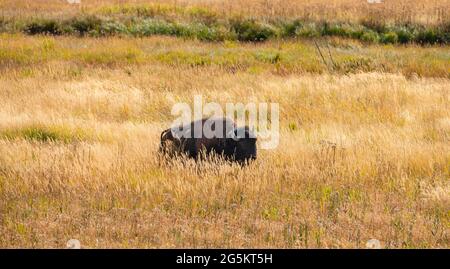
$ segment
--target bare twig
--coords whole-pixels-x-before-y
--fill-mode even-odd
[[[320,48],[315,40],[314,41],[315,45],[322,59],[328,70],[329,71],[331,71],[328,64],[327,63],[320,49]]]
[[[327,42],[328,53],[329,51],[329,56],[333,65],[333,69],[334,71],[337,67],[337,66],[332,56],[330,48],[328,43]]]

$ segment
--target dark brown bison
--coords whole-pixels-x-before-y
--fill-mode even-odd
[[[218,118],[216,119],[204,119],[192,122],[189,124],[165,130],[161,133],[161,142],[159,150],[162,154],[170,156],[177,155],[185,155],[191,158],[197,159],[210,154],[215,153],[223,156],[226,160],[236,161],[240,163],[244,163],[256,159],[257,154],[256,141],[256,136],[247,126],[238,128],[232,120],[225,118]]]

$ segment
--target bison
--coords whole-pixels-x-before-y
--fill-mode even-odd
[[[241,163],[247,163],[256,158],[257,154],[256,141],[256,137],[248,126],[237,128],[235,122],[227,118],[217,118],[215,119],[205,119],[194,121],[189,124],[180,126],[176,128],[173,127],[165,130],[161,133],[161,141],[159,150],[162,154],[170,156],[179,155],[185,155],[191,158],[198,159],[213,153],[223,156],[226,160],[235,161]],[[195,136],[196,127],[200,135]],[[211,130],[215,133],[208,132],[204,130]],[[204,125],[208,125],[206,129]]]

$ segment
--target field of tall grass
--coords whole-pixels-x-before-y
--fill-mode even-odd
[[[175,16],[191,15],[196,16],[209,15],[224,18],[237,16],[259,18],[301,18],[318,20],[356,22],[371,19],[388,22],[411,22],[425,24],[437,24],[448,21],[450,0],[425,0],[421,1],[411,0],[383,0],[381,4],[371,4],[367,0],[304,0],[300,1],[294,0],[247,0],[244,5],[241,0],[92,0],[86,1],[80,0],[81,4],[68,5],[68,0],[41,0],[37,1],[19,0],[1,0],[0,5],[3,16],[27,17],[31,16],[62,17],[68,17],[82,13],[93,13],[106,12],[113,13],[138,11],[140,15],[169,14]]]
[[[308,38],[269,38],[265,43],[235,39],[207,42],[203,40],[156,33],[150,36],[114,35],[106,36],[38,33],[34,35],[9,29],[0,35],[0,248],[63,248],[71,237],[80,240],[82,248],[201,248],[364,248],[369,239],[379,239],[383,248],[450,248],[450,52],[448,43],[435,44],[366,42],[357,38],[330,36]],[[274,150],[258,150],[258,160],[244,167],[214,159],[202,162],[175,159],[163,162],[157,152],[161,132],[172,123],[171,107],[178,102],[192,103],[195,94],[201,94],[206,103],[274,102],[280,105],[280,146]],[[82,1],[82,6],[69,6],[63,1],[16,1],[2,0],[0,4],[3,19],[20,23],[45,17],[60,22],[87,15],[127,17],[126,10],[136,11],[135,6],[145,6],[144,11],[168,8],[164,20],[174,23],[194,21],[185,11],[214,12],[219,19],[230,20],[239,14],[260,22],[283,18],[317,22],[328,19],[358,25],[372,12],[364,1],[266,1],[252,0],[240,5],[238,1]],[[376,8],[394,25],[408,13],[412,22],[425,28],[443,24],[448,1],[387,1]]]
[[[138,37],[156,35],[167,35],[209,41],[237,40],[251,42],[259,42],[275,38],[308,39],[320,37],[336,36],[361,40],[368,43],[399,44],[415,43],[423,45],[430,44],[448,44],[450,40],[450,0],[432,1],[387,1],[381,4],[370,4],[365,1],[326,1],[322,0],[304,1],[263,1],[259,0],[249,1],[244,5],[228,1],[137,1],[120,1],[120,4],[114,4],[110,1],[91,1],[72,6],[66,1],[41,1],[34,3],[27,1],[6,1],[0,2],[2,9],[0,20],[0,32],[55,35],[102,36],[118,35]]]

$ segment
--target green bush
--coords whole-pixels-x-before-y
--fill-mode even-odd
[[[298,28],[296,32],[296,36],[302,37],[306,37],[310,38],[312,37],[316,37],[320,36],[321,32],[316,28],[318,28],[315,23],[311,23],[307,24],[301,26],[303,27]]]
[[[353,30],[351,26],[347,24],[334,24],[330,25],[328,24],[324,24],[324,26],[322,30],[322,35],[338,36],[345,37],[351,37],[352,35]]]
[[[316,22],[307,22],[297,19],[293,20],[287,19],[264,22],[253,19],[234,18],[229,20],[217,20],[216,14],[204,9],[193,8],[181,13],[182,9],[176,11],[184,16],[182,21],[176,21],[169,16],[164,19],[149,18],[155,12],[159,14],[166,14],[165,8],[160,11],[157,7],[144,6],[145,8],[136,9],[125,7],[106,10],[110,13],[138,14],[132,17],[126,16],[102,19],[93,15],[85,15],[65,20],[48,19],[22,20],[6,20],[0,17],[0,32],[15,32],[20,31],[32,35],[38,34],[55,35],[65,34],[70,35],[83,35],[100,36],[123,35],[139,36],[164,35],[198,39],[198,40],[215,42],[227,40],[235,40],[251,42],[261,42],[276,37],[294,37],[313,38],[325,36],[336,36],[360,40],[368,43],[401,44],[415,43],[422,44],[448,44],[450,40],[450,22],[436,27],[428,27],[421,25],[408,24],[400,25],[387,25],[383,22],[378,22],[371,20],[365,21],[361,24]]]
[[[174,24],[174,35],[179,37],[192,38],[196,36],[195,33],[195,26],[187,24],[181,23],[177,23],[179,24]]]
[[[394,32],[389,32],[381,34],[381,36],[380,41],[385,44],[393,44],[398,43],[398,35]]]
[[[414,35],[411,30],[408,29],[404,27],[403,27],[399,29],[398,29],[396,33],[397,34],[399,43],[404,44],[406,44],[412,42],[414,39]]]
[[[439,33],[442,42],[443,44],[447,44],[450,43],[450,22],[448,22],[443,24],[438,27],[437,28],[437,29],[440,34]]]
[[[137,24],[134,24],[129,30],[133,35],[138,36],[164,35],[174,35],[178,32],[174,24],[167,22],[158,20],[148,19],[149,20],[144,20]]]
[[[160,20],[147,19],[136,23],[128,28],[126,32],[134,36],[141,36],[162,35],[175,36],[187,38],[196,38],[203,41],[222,41],[228,39],[232,41],[233,37],[225,27],[221,26],[214,27],[212,26],[208,26],[202,23],[180,23],[178,24]],[[124,31],[120,29],[119,31]]]
[[[243,20],[245,21],[237,20],[233,20],[231,23],[231,28],[236,34],[238,41],[248,41],[259,42],[264,41],[276,35],[274,28],[269,25],[259,23],[254,20]]]
[[[71,33],[75,32],[81,36],[83,36],[89,33],[95,32],[99,32],[102,25],[102,20],[94,16],[88,16],[84,17],[74,18],[66,22],[68,26],[67,32]]]
[[[360,38],[362,41],[371,43],[375,43],[379,42],[380,38],[377,32],[376,32],[372,30],[366,30],[362,35]]]
[[[203,41],[221,41],[233,39],[229,33],[228,32],[226,28],[222,27],[209,27],[205,25],[201,24],[197,25],[195,30],[196,38]]]
[[[29,23],[25,25],[24,32],[31,35],[42,34],[53,35],[57,35],[61,34],[61,28],[58,22],[54,20],[47,20],[44,19],[40,20],[36,20]]]
[[[443,32],[442,34],[443,44],[449,44],[450,42],[450,31],[446,31],[448,32]]]
[[[123,24],[119,22],[111,21],[107,22],[105,22],[101,24],[99,31],[99,34],[104,36],[120,34],[124,34],[128,33],[127,27]]]
[[[284,37],[295,37],[296,35],[296,31],[300,28],[302,27],[303,23],[299,20],[294,20],[292,21],[286,21],[279,23],[279,26],[277,27],[281,28],[281,36]]]
[[[420,31],[415,38],[415,41],[420,44],[433,44],[440,43],[442,42],[442,38],[439,36],[438,32],[433,29],[429,29],[421,31]]]

